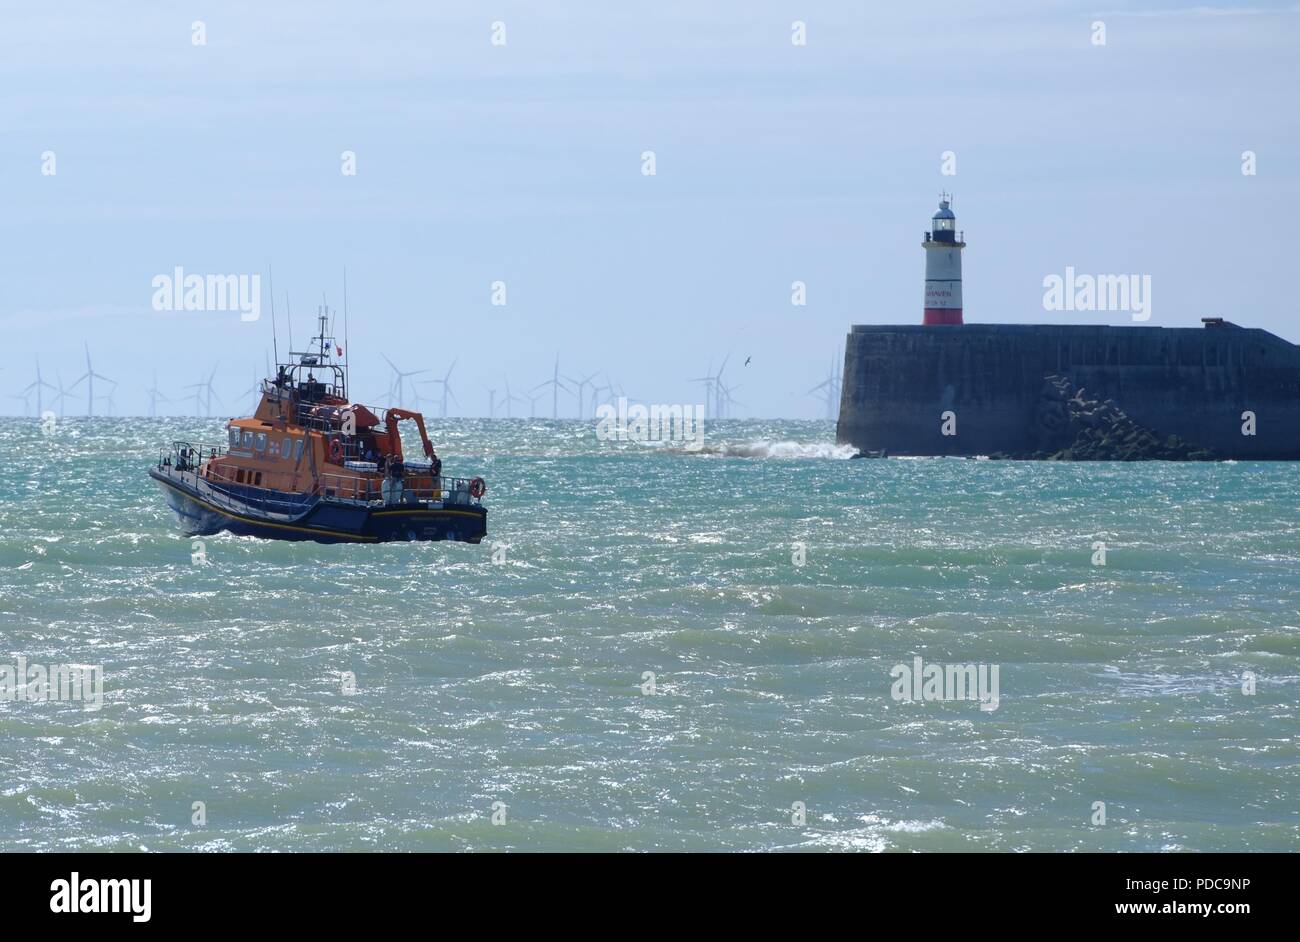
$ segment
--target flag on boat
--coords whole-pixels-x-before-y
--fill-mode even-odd
[[[343,349],[341,345],[336,344],[337,356],[342,357],[343,355]]]

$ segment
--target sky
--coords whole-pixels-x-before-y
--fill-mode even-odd
[[[7,5],[0,17],[0,321],[8,352],[0,372],[0,413],[34,414],[36,402],[12,397],[36,377],[68,386],[84,372],[87,345],[96,371],[116,381],[114,412],[146,415],[152,383],[175,401],[211,373],[225,414],[242,414],[273,345],[268,270],[273,278],[280,351],[287,347],[286,298],[300,342],[321,299],[341,309],[345,268],[353,398],[387,406],[388,364],[440,377],[454,360],[455,415],[487,415],[491,389],[521,393],[549,378],[557,354],[563,375],[607,377],[634,400],[674,405],[703,402],[699,376],[727,361],[737,416],[820,418],[825,406],[806,391],[826,378],[851,325],[921,322],[925,233],[942,189],[950,192],[965,241],[963,283],[966,322],[1134,324],[1128,312],[1044,310],[1044,278],[1075,272],[1150,276],[1151,326],[1196,326],[1216,315],[1300,342],[1292,242],[1300,153],[1300,7],[1293,3],[1061,2],[877,3],[818,0],[659,0],[647,4],[580,2],[97,2]],[[186,273],[261,276],[261,318],[248,322],[232,311],[155,311],[154,278],[180,266]],[[69,414],[86,412],[85,385],[65,404]],[[506,304],[492,304],[492,283],[505,282]],[[560,415],[577,415],[573,396],[560,396]],[[193,402],[174,402],[159,412],[193,413]],[[805,284],[806,304],[791,304],[794,281]],[[1242,174],[1244,151],[1254,153],[1254,174]],[[344,174],[344,152],[355,154],[355,174]]]

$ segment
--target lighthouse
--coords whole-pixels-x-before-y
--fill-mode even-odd
[[[922,245],[926,252],[924,314],[923,321],[925,325],[962,325],[961,252],[966,243],[960,240],[955,229],[955,215],[950,207],[950,195],[945,193],[941,197],[939,208],[932,217],[932,230],[926,233]]]

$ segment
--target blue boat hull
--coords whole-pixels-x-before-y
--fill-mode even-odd
[[[478,544],[486,534],[486,509],[476,505],[445,507],[424,505],[366,506],[320,498],[308,503],[299,515],[271,517],[227,495],[220,505],[185,482],[151,469],[149,475],[159,482],[169,505],[177,515],[187,535],[206,535],[224,531],[270,539],[291,540],[311,540],[324,543],[450,540]]]

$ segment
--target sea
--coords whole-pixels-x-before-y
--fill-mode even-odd
[[[900,458],[852,460],[827,421],[709,422],[703,447],[602,440],[593,421],[434,419],[430,426],[447,474],[486,478],[489,537],[481,544],[320,545],[231,536],[186,537],[147,472],[170,441],[223,442],[222,420],[178,418],[0,419],[0,848],[13,851],[1280,851],[1300,849],[1300,467],[1292,463],[1072,463]],[[27,670],[75,664],[99,672],[99,699],[70,699],[14,681],[20,660]]]

